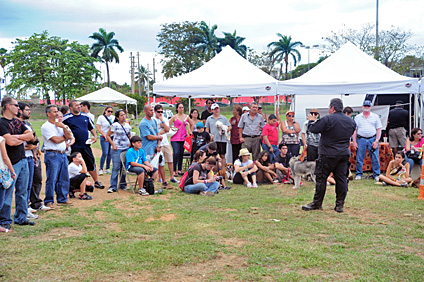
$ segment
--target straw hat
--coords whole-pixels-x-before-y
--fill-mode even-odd
[[[250,155],[250,154],[247,148],[242,148],[239,153],[239,156]]]

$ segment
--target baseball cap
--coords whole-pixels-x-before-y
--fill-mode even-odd
[[[242,108],[242,111],[250,111],[249,107],[245,106]]]
[[[372,105],[371,101],[367,100],[366,99],[363,103],[363,106],[367,106],[371,107],[371,103]]]
[[[211,109],[213,110],[220,107],[219,106],[217,103],[213,103],[215,104],[212,104]]]
[[[204,126],[203,122],[199,122],[196,124],[196,128],[203,128]]]

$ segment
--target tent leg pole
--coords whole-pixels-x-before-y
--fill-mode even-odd
[[[136,103],[136,118],[137,132],[140,137],[139,127],[138,124],[139,126],[138,119],[138,108]]]
[[[189,108],[189,113],[191,110],[191,97],[189,97],[189,106],[188,104]]]

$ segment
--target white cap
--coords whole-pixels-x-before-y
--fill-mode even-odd
[[[250,108],[246,106],[245,105],[242,109],[242,111],[250,111]]]
[[[220,107],[219,106],[217,103],[215,103],[211,105],[211,110],[213,110]]]

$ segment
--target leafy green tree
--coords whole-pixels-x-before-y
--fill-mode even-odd
[[[110,82],[109,63],[115,62],[119,64],[119,56],[117,52],[118,51],[122,53],[124,50],[119,44],[118,40],[113,38],[116,33],[112,32],[107,33],[105,29],[100,28],[98,32],[93,33],[89,38],[96,40],[97,42],[93,43],[91,47],[92,51],[93,51],[92,56],[98,59],[106,64],[108,84],[108,87],[111,87]],[[100,52],[102,54],[100,57]]]
[[[181,23],[163,24],[160,33],[157,34],[158,46],[160,49],[159,53],[165,57],[161,61],[163,68],[164,78],[170,78],[193,71],[202,65],[205,60],[205,53],[200,48],[196,48],[197,40],[202,33],[198,22],[190,22],[186,21]]]
[[[231,47],[239,54],[244,58],[246,58],[247,47],[241,43],[246,39],[243,37],[241,37],[236,34],[236,30],[231,34],[232,33],[223,32],[224,36],[224,38],[218,38],[219,46],[220,44],[220,49],[225,46],[227,46],[227,45]]]
[[[195,43],[197,44],[197,48],[199,48],[204,54],[205,52],[205,60],[208,61],[215,56],[219,49],[218,40],[218,39],[215,34],[216,28],[217,30],[217,25],[213,25],[211,28],[203,21],[201,21],[199,28],[201,32],[195,38]]]
[[[135,82],[138,82],[140,80],[142,86],[142,90],[146,89],[146,84],[147,86],[150,82],[152,73],[146,68],[142,65],[139,65],[141,66],[137,68],[135,74],[135,79],[134,77]]]
[[[294,62],[294,66],[296,66],[297,62],[301,60],[301,56],[299,51],[295,48],[303,44],[298,41],[292,42],[291,36],[282,35],[279,33],[276,35],[281,38],[277,41],[272,42],[268,44],[268,48],[274,48],[270,51],[269,55],[272,60],[277,63],[281,63],[283,61],[285,65],[285,79],[288,80],[288,64],[289,56],[291,56]],[[282,63],[281,65],[280,74],[282,74]]]
[[[19,97],[19,95],[29,90],[35,90],[37,94],[41,94],[46,101],[50,103],[49,91],[55,92],[56,98],[71,99],[80,91],[95,84],[93,78],[99,73],[92,63],[96,60],[89,55],[89,45],[81,45],[76,42],[71,43],[56,36],[49,36],[46,30],[42,33],[33,35],[27,39],[17,39],[14,49],[9,53],[6,59],[6,64],[8,68],[6,74],[11,77],[10,83],[5,87],[8,91],[14,93]]]
[[[0,48],[0,65],[3,70],[3,74],[5,74],[6,61],[7,51],[5,48]]]
[[[128,113],[133,114],[137,119],[137,111],[139,116],[143,116],[143,112],[144,106],[145,105],[147,101],[147,97],[143,96],[139,96],[138,94],[126,94],[127,96],[136,100],[137,100],[137,108],[136,110],[136,106],[131,104],[127,105]],[[125,105],[120,105],[121,110],[122,109],[125,109]]]

